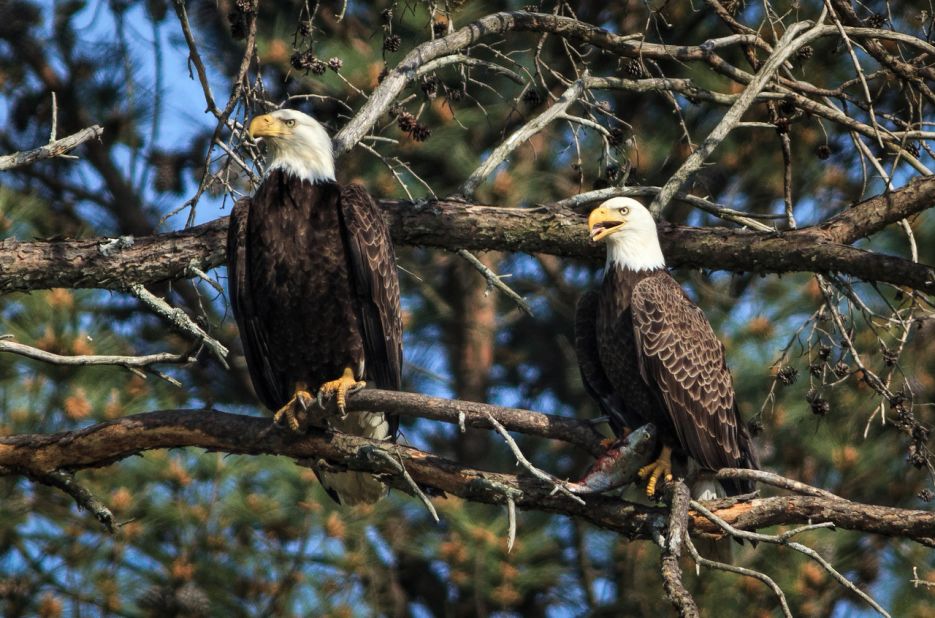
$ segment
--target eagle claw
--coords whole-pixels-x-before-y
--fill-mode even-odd
[[[282,420],[285,419],[288,426],[292,431],[299,432],[302,425],[301,421],[297,412],[300,412],[304,417],[307,412],[310,404],[313,399],[310,393],[300,387],[296,389],[293,398],[278,410],[274,413],[273,420],[275,424],[282,425]]]
[[[317,394],[317,401],[320,408],[324,409],[324,398],[333,396],[335,397],[339,415],[343,419],[346,415],[346,398],[348,394],[352,394],[362,389],[366,386],[366,382],[356,380],[350,368],[345,368],[344,372],[341,377],[323,384],[320,388]]]
[[[659,478],[662,477],[666,483],[672,480],[671,452],[671,448],[667,447],[663,447],[662,451],[657,460],[641,468],[638,472],[638,476],[643,479],[649,478],[646,488],[646,494],[649,498],[654,496]]]

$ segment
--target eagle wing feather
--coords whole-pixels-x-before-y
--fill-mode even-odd
[[[747,434],[735,405],[731,376],[725,360],[724,348],[701,310],[687,296],[676,281],[666,272],[642,280],[634,287],[631,306],[642,377],[648,383],[657,384],[680,443],[687,452],[704,467],[711,470],[742,465],[749,449]]]
[[[401,389],[402,343],[402,326],[399,287],[394,249],[388,225],[368,192],[361,185],[352,184],[342,187],[340,206],[345,244],[348,249],[352,287],[357,297],[366,359],[366,371],[379,388],[397,390]],[[399,419],[393,415],[389,420],[391,424],[391,434],[395,435]]]
[[[597,336],[597,318],[600,295],[599,290],[589,290],[582,295],[577,304],[575,315],[575,346],[581,378],[587,392],[597,401],[603,415],[609,417],[614,432],[619,435],[628,424],[625,420],[626,416],[620,397],[604,370],[599,356]]]
[[[270,363],[271,356],[265,330],[258,316],[251,291],[252,287],[249,280],[249,261],[247,237],[251,198],[245,197],[238,201],[233,208],[228,233],[227,254],[229,294],[233,312],[237,322],[252,383],[258,397],[267,408],[275,410],[286,401],[288,388],[285,377],[279,372],[275,371]]]

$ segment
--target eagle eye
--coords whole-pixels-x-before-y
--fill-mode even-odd
[[[621,214],[623,215],[627,215],[629,212],[629,208],[627,207],[622,207],[620,210]]]
[[[285,125],[288,127],[292,127],[294,126],[296,121],[293,119],[288,119],[285,121]]]

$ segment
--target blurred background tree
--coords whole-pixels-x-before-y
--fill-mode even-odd
[[[406,615],[467,616],[664,615],[671,610],[663,596],[656,548],[565,517],[523,512],[515,548],[507,554],[504,511],[454,498],[435,500],[442,522],[437,526],[416,502],[397,494],[375,506],[340,509],[328,500],[310,471],[282,458],[188,452],[156,451],[80,477],[126,524],[110,538],[64,494],[15,476],[0,478],[0,605],[5,616],[95,613],[126,616]],[[104,127],[103,139],[83,145],[80,160],[53,159],[0,174],[0,231],[17,239],[138,235],[181,228],[226,214],[237,195],[251,192],[251,174],[237,164],[257,154],[210,114],[181,25],[186,14],[219,111],[224,110],[255,20],[255,53],[229,115],[232,125],[280,104],[308,111],[336,133],[407,51],[504,7],[562,15],[652,43],[699,45],[712,38],[755,32],[773,44],[791,21],[817,18],[822,2],[584,2],[496,3],[111,0],[107,2],[7,0],[0,7],[0,151],[24,150],[93,124]],[[675,274],[706,312],[726,346],[742,411],[755,428],[765,467],[855,500],[920,509],[933,495],[924,437],[911,429],[930,426],[935,389],[929,304],[910,289],[802,274],[781,277],[681,269]],[[862,82],[850,56],[857,40],[827,36],[796,53],[782,75],[811,97],[865,124],[905,133],[900,152],[784,98],[759,101],[685,190],[784,228],[787,199],[799,226],[815,223],[887,188],[873,156],[899,188],[932,164],[930,75],[902,80],[859,46]],[[405,390],[591,418],[599,414],[580,383],[573,348],[573,310],[580,292],[600,280],[596,265],[543,255],[488,252],[479,257],[534,306],[534,318],[491,289],[475,269],[453,252],[401,246],[399,253],[406,325]],[[744,86],[705,62],[616,55],[552,35],[526,31],[479,41],[464,60],[427,72],[408,86],[360,146],[339,160],[339,180],[363,182],[376,197],[410,200],[450,196],[505,137],[544,110],[583,72],[633,81],[667,77],[689,79],[700,89],[736,95]],[[537,133],[470,196],[481,203],[530,208],[595,189],[662,186],[718,122],[725,107],[690,93],[657,88],[589,90],[563,118]],[[5,434],[72,430],[106,419],[158,408],[212,406],[259,415],[224,296],[208,282],[196,278],[152,287],[232,350],[229,372],[209,356],[163,370],[183,386],[113,367],[57,367],[0,355],[0,431]],[[42,349],[65,354],[184,353],[192,345],[132,296],[116,292],[59,289],[0,297],[2,333]],[[911,585],[914,566],[922,577],[935,577],[933,552],[919,544],[845,532],[815,531],[802,538],[899,616],[927,616],[935,609],[931,591]],[[786,592],[795,616],[858,615],[865,608],[816,565],[781,548],[737,548],[737,563],[769,573]],[[514,458],[495,434],[418,420],[402,428],[407,442],[476,467],[511,470]],[[686,583],[709,615],[776,616],[776,600],[763,584],[723,573],[686,570]],[[928,2],[864,2],[852,9],[861,25],[932,39],[932,15]],[[873,237],[873,249],[909,256],[909,229],[921,263],[935,263],[935,223],[924,215]],[[589,457],[554,442],[517,438],[531,461],[562,478],[579,476]],[[718,47],[722,60],[752,74],[768,55],[755,44]],[[726,225],[722,218],[675,201],[664,218],[693,226]],[[867,385],[866,370],[879,374],[905,401],[884,400]],[[911,58],[917,52],[887,40],[886,50]],[[828,307],[835,306],[847,320],[844,339]],[[841,2],[831,2],[843,23],[853,25]]]

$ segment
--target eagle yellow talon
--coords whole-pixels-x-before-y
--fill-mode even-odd
[[[301,423],[296,413],[298,408],[303,412],[307,411],[310,404],[314,399],[311,394],[307,391],[305,383],[299,383],[296,387],[295,393],[292,399],[279,409],[275,413],[273,417],[274,423],[281,425],[284,418],[291,430],[296,432],[300,431]]]
[[[339,413],[342,417],[346,415],[346,400],[347,394],[355,392],[365,387],[367,382],[356,380],[350,367],[346,367],[341,377],[323,384],[318,391],[318,404],[322,406],[323,400],[332,396],[336,397],[336,402]]]
[[[657,460],[641,468],[637,473],[641,479],[649,478],[646,488],[646,493],[650,498],[654,495],[659,478],[663,477],[666,483],[672,480],[671,465],[671,455],[672,449],[664,446]]]

